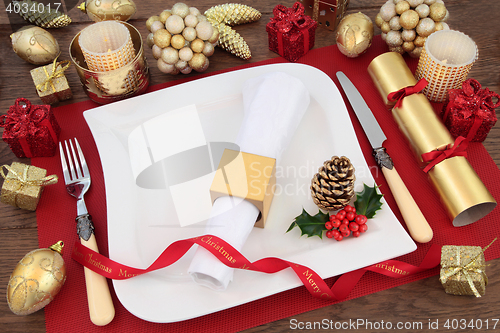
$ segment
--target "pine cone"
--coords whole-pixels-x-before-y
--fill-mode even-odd
[[[251,58],[251,53],[249,48],[247,44],[241,36],[234,30],[229,26],[223,23],[219,23],[209,18],[207,18],[209,22],[213,25],[213,27],[219,31],[219,36],[218,45],[223,49],[243,59],[247,60]]]
[[[69,25],[72,21],[70,17],[65,14],[58,11],[54,8],[51,8],[48,4],[46,7],[43,3],[39,3],[35,1],[27,0],[20,1],[13,1],[13,4],[19,4],[21,9],[18,14],[26,20],[34,24],[43,28],[58,28],[63,27]]]
[[[344,156],[341,157],[333,156],[331,160],[325,161],[323,165],[319,169],[317,174],[313,177],[311,185],[311,193],[314,203],[320,208],[329,211],[339,210],[348,205],[354,195],[355,170],[349,159]]]
[[[223,23],[231,26],[253,22],[259,20],[262,14],[257,10],[249,6],[241,4],[235,3],[226,3],[228,4],[219,5],[212,7],[205,12],[206,17],[215,21],[218,23]]]

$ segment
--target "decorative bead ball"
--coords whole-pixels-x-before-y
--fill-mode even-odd
[[[419,57],[427,36],[438,30],[449,29],[449,25],[444,22],[450,17],[443,0],[387,0],[380,8],[379,12],[376,16],[375,21],[376,26],[380,29],[382,38],[386,43],[391,51],[402,53],[407,53],[413,57]]]
[[[173,15],[177,15],[184,19],[190,12],[189,7],[184,3],[177,3],[173,5],[171,11]]]
[[[163,73],[175,75],[179,73],[187,74],[191,73],[193,69],[198,72],[205,71],[208,67],[209,63],[208,58],[214,54],[214,47],[218,44],[219,33],[199,10],[194,7],[189,7],[183,3],[176,3],[169,9],[165,9],[158,15],[151,16],[146,22],[146,26],[150,33],[146,39],[146,43],[152,50],[153,56],[157,61],[157,67]]]
[[[185,26],[184,21],[180,16],[173,14],[169,17],[168,17],[165,23],[166,28],[170,33],[174,34],[178,34],[182,32]]]

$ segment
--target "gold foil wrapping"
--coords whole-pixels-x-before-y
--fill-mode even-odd
[[[18,180],[17,176],[13,172],[9,171],[5,178],[0,195],[0,201],[6,204],[16,207],[28,210],[35,211],[39,201],[39,199],[43,190],[43,186],[26,184]],[[19,175],[23,174],[27,167],[27,180],[29,181],[42,179],[46,176],[47,172],[46,170],[33,166],[26,165],[14,161],[10,167],[12,171]]]
[[[326,0],[322,1],[318,0],[298,0],[304,5],[305,11],[305,15],[310,16],[314,20],[318,22],[318,26],[326,29],[332,31],[334,31],[341,20],[344,16],[347,11],[350,0]]]
[[[429,178],[439,195],[453,222],[453,226],[463,226],[474,222],[485,216],[495,208],[496,202],[465,157],[455,156],[437,164],[428,172]],[[404,98],[401,107],[392,108],[392,114],[400,129],[410,143],[420,165],[424,166],[421,155],[425,153],[453,145],[454,139],[444,125],[437,116],[431,104],[423,94],[414,94]],[[368,67],[368,71],[383,100],[387,107],[392,107],[394,103],[388,102],[387,95],[404,87],[416,85],[417,81],[406,64],[402,56],[395,52],[387,52],[375,58]]]
[[[488,280],[485,270],[485,260],[483,250],[478,246],[442,246],[441,261],[440,280],[444,288],[446,293],[456,295],[475,295],[478,297],[485,294],[485,290]]]

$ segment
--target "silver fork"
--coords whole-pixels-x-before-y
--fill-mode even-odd
[[[82,151],[76,138],[74,138],[74,144],[69,140],[63,142],[59,142],[62,169],[66,186],[68,193],[77,199],[77,232],[80,238],[81,243],[94,251],[99,253],[94,233],[94,228],[91,217],[88,213],[84,200],[84,196],[90,186],[91,182],[90,173]],[[102,326],[108,324],[114,317],[115,312],[106,278],[91,270],[84,266],[88,302],[90,318],[95,325]]]

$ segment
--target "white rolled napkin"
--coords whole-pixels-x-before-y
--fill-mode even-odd
[[[282,154],[289,144],[293,135],[309,105],[310,99],[308,90],[300,80],[288,74],[281,72],[271,72],[246,81],[243,86],[243,92],[244,118],[236,142],[242,152],[274,158],[278,164]],[[214,235],[224,240],[240,251],[247,239],[259,215],[259,211],[256,206],[247,201],[227,196],[216,199],[212,208],[211,214],[204,233]],[[197,283],[211,288],[215,290],[225,290],[232,279],[234,270],[222,263],[204,248],[198,247],[188,270],[193,279]]]

